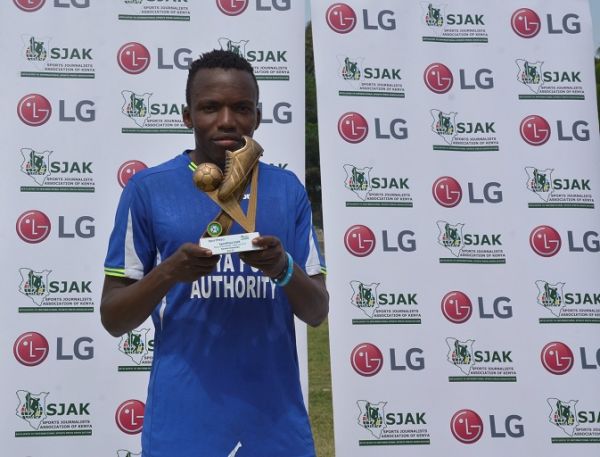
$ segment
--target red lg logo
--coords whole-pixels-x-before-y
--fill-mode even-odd
[[[19,237],[24,241],[28,243],[39,243],[46,239],[50,233],[51,229],[51,224],[49,219],[42,211],[32,210],[31,211],[27,211],[19,216],[16,225],[16,230]]]
[[[351,365],[358,374],[368,377],[375,375],[379,372],[383,365],[383,355],[377,346],[369,343],[363,343],[356,346],[351,353]]]
[[[147,168],[146,164],[141,161],[134,160],[123,163],[118,170],[117,177],[118,181],[121,187],[124,188],[131,177],[140,171]]]
[[[41,364],[46,358],[49,352],[49,346],[48,342],[44,336],[35,332],[27,332],[18,337],[13,346],[13,353],[18,362],[26,366],[35,366]]]
[[[541,353],[541,361],[544,367],[551,373],[557,375],[562,375],[570,371],[574,362],[574,357],[570,348],[562,342],[551,342],[544,346]]]
[[[476,412],[467,409],[463,409],[454,414],[451,420],[451,431],[454,437],[459,441],[466,444],[470,444],[474,443],[480,439],[483,433],[484,428],[482,419]]]
[[[344,237],[345,246],[350,253],[358,257],[364,257],[370,254],[375,249],[375,235],[369,228],[363,225],[354,225],[347,230]]]
[[[551,257],[558,253],[562,244],[560,235],[555,229],[549,226],[538,226],[531,232],[529,240],[531,248],[539,255],[543,257]]]
[[[453,291],[446,294],[443,298],[441,304],[441,308],[444,316],[450,321],[454,323],[464,323],[472,316],[472,304],[468,296],[462,292],[458,291]]]
[[[442,206],[449,208],[453,207],[459,204],[462,198],[462,189],[458,181],[451,177],[446,176],[437,179],[432,186],[432,191],[435,201]]]
[[[119,405],[115,415],[116,422],[119,429],[125,433],[133,435],[141,432],[143,427],[144,418],[145,404],[138,400],[128,400]]]
[[[520,130],[522,138],[529,144],[535,146],[539,146],[545,144],[550,139],[551,133],[551,129],[549,124],[543,117],[536,115],[532,115],[524,118],[520,125]]]
[[[336,3],[329,7],[326,12],[326,20],[331,29],[338,33],[344,34],[353,30],[357,22],[356,14],[352,8],[346,4],[342,3]]]
[[[341,137],[346,141],[350,143],[358,143],[364,140],[368,133],[368,124],[365,118],[357,112],[349,112],[342,115],[338,122],[338,131]]]
[[[248,5],[248,0],[217,0],[216,2],[217,6],[221,12],[227,15],[231,16],[235,16],[240,14],[244,12]]]
[[[447,92],[453,87],[453,76],[451,70],[441,63],[434,63],[427,67],[424,73],[424,81],[427,87],[432,91],[438,94],[442,94]]]
[[[137,74],[141,73],[147,69],[150,63],[150,54],[147,48],[139,43],[131,42],[125,44],[118,50],[117,59],[118,64],[123,71],[130,74]]]
[[[511,25],[514,32],[518,35],[524,38],[531,38],[537,35],[541,29],[541,22],[539,17],[535,11],[527,8],[521,8],[514,13],[511,18]]]
[[[25,96],[18,102],[17,113],[21,121],[30,126],[41,126],[49,120],[52,110],[50,102],[43,96],[39,94],[30,94]]]
[[[44,4],[46,0],[13,0],[14,4],[20,9],[27,12],[33,12],[39,10]]]

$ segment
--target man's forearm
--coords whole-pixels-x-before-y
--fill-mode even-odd
[[[293,311],[296,316],[307,324],[315,327],[319,325],[324,321],[328,314],[329,308],[329,295],[326,288],[324,275],[320,274],[313,276],[308,276],[298,265],[294,265],[294,270],[290,282],[283,288],[291,305]]]

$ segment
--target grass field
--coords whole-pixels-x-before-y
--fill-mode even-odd
[[[308,327],[308,363],[309,385],[309,413],[316,446],[317,457],[335,457],[334,448],[333,427],[331,385],[330,360],[328,329],[328,322],[326,321],[317,328]]]

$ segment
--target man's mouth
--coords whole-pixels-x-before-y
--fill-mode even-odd
[[[238,149],[242,144],[243,142],[241,137],[227,136],[219,137],[213,138],[213,143],[225,149],[232,150]]]

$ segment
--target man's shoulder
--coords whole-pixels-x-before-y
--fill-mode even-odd
[[[290,170],[286,169],[282,167],[266,163],[261,161],[259,170],[262,175],[269,179],[274,181],[287,182],[294,185],[298,185],[302,186],[301,182],[295,173]]]
[[[189,164],[189,160],[185,152],[183,152],[168,160],[157,165],[152,166],[137,172],[131,177],[131,181],[138,185],[139,185],[149,180],[159,179],[163,177],[168,178],[169,174],[187,168]]]

